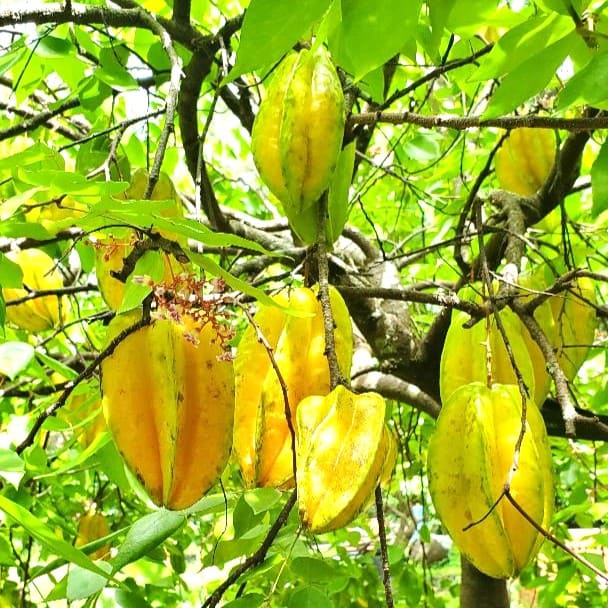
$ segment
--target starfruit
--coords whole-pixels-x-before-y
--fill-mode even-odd
[[[282,388],[265,346],[261,342],[254,326],[248,326],[238,346],[234,364],[236,391],[234,450],[246,487],[288,487],[293,485],[293,463],[292,440],[286,416],[285,402]],[[324,395],[330,391],[329,369],[325,352],[325,336],[321,308],[314,290],[307,288],[291,288],[282,291],[274,297],[278,307],[262,305],[253,319],[274,353],[274,358],[285,384],[292,423],[295,428],[295,411],[301,399],[311,394]],[[349,378],[352,359],[352,327],[348,310],[340,294],[332,287],[330,291],[330,300],[335,324],[334,337],[338,362],[343,374]],[[295,314],[289,314],[278,306],[292,309]]]
[[[587,277],[577,277],[573,282],[572,287],[566,291],[550,298],[551,309],[555,323],[557,336],[556,347],[556,354],[559,364],[568,380],[573,380],[587,357],[594,340],[597,321],[596,312],[594,305],[596,301],[593,281]]]
[[[103,514],[93,511],[83,515],[79,520],[75,545],[76,547],[80,547],[101,539],[109,535],[110,531],[109,523]],[[111,544],[105,544],[89,554],[90,559],[108,559],[110,555]]]
[[[296,415],[297,446],[296,450],[298,501],[300,515],[303,525],[313,533],[322,533],[343,527],[352,521],[364,508],[381,479],[394,464],[395,453],[391,453],[392,435],[385,423],[385,400],[378,394],[373,392],[356,394],[340,385],[326,396],[311,395],[300,402]]]
[[[573,380],[587,357],[594,340],[597,321],[595,306],[596,299],[593,281],[587,277],[576,277],[567,290],[551,295],[535,310],[535,317],[554,348],[558,362],[567,379]],[[552,283],[553,275],[545,276],[545,269],[522,278],[521,284],[528,288],[542,292]],[[550,263],[560,265],[558,260]]]
[[[510,480],[510,495],[532,520],[545,529],[549,526],[552,514],[554,495],[551,454],[544,423],[538,409],[528,400],[526,409],[525,430],[518,458],[514,464],[515,450],[522,426],[522,398],[516,386],[496,384],[489,388],[478,382],[456,389],[443,405],[428,450],[428,471],[429,489],[437,514],[459,550],[478,570],[493,578],[507,578],[515,576],[536,556],[544,537],[502,494],[513,466],[517,466]]]
[[[123,266],[124,260],[131,252],[137,236],[132,229],[120,229],[97,240],[95,262],[97,282],[101,294],[108,307],[114,310],[118,310],[123,300],[126,286],[123,282],[113,276],[112,272],[119,272]],[[166,173],[161,172],[151,195],[151,206],[156,201],[171,201],[170,206],[160,209],[160,215],[167,218],[183,216],[183,208],[172,181]],[[148,172],[142,169],[137,169],[131,179],[130,185],[122,197],[126,201],[143,199],[148,180]],[[163,254],[164,274],[163,281],[169,284],[187,268],[168,254]],[[172,240],[179,240],[173,233],[159,229],[160,234]]]
[[[314,211],[318,200],[329,185],[340,154],[345,125],[345,102],[339,78],[328,53],[322,46],[315,50],[306,49],[288,54],[278,66],[254,122],[252,133],[252,153],[255,164],[263,181],[282,204],[286,215],[301,238],[308,239],[316,235],[317,216]]]
[[[234,407],[234,379],[232,362],[227,360],[218,331],[211,322],[202,325],[190,316],[184,314],[179,322],[167,319],[158,319],[128,335],[101,364],[103,405],[106,422],[115,442],[127,465],[140,481],[155,503],[171,509],[184,509],[200,499],[216,481],[224,469],[231,450]],[[108,340],[112,340],[137,321],[139,314],[118,315],[108,326]]]
[[[511,131],[508,137],[496,154],[496,176],[501,188],[526,197],[532,196],[544,183],[550,174],[555,160],[556,150],[556,139],[554,131],[547,129],[518,128]]]
[[[508,354],[505,344],[494,314],[480,320],[470,327],[464,326],[470,319],[469,314],[454,309],[444,344],[440,364],[440,393],[442,402],[446,401],[455,390],[461,386],[474,382],[494,384],[517,384],[517,376]],[[546,395],[536,394],[535,375],[533,366],[523,338],[523,327],[517,315],[509,309],[505,308],[498,312],[518,368],[530,395],[539,400],[539,404],[543,402]]]
[[[3,288],[2,293],[6,302],[24,297],[31,291],[55,290],[63,287],[63,280],[54,260],[44,252],[38,249],[25,249],[15,252],[8,252],[7,257],[21,267],[23,288]],[[37,332],[47,330],[57,326],[60,319],[60,312],[59,297],[55,295],[48,295],[29,300],[16,305],[7,305],[6,310],[6,317],[8,321],[29,332]]]

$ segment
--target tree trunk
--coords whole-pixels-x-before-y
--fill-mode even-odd
[[[461,557],[461,575],[460,608],[509,608],[510,603],[507,588],[507,581],[504,579],[496,579],[488,576],[480,572],[465,559]]]

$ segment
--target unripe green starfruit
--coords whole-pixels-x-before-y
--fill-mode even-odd
[[[127,465],[140,481],[154,502],[171,509],[184,509],[200,499],[218,479],[226,464],[231,450],[234,407],[234,378],[232,362],[227,358],[217,329],[211,321],[204,323],[188,315],[182,315],[179,321],[160,318],[128,335],[101,364],[103,405],[105,419],[116,444]],[[108,327],[108,342],[139,320],[140,312],[116,316]]]
[[[254,161],[262,179],[272,193],[279,199],[287,216],[299,236],[305,240],[315,235],[317,218],[314,211],[318,200],[329,185],[340,154],[345,125],[345,103],[340,81],[328,53],[323,47],[313,50],[306,49],[288,54],[278,66],[254,122],[252,133],[252,152]]]
[[[516,386],[495,384],[490,388],[478,382],[456,389],[443,405],[428,450],[428,469],[429,489],[437,514],[459,550],[478,570],[493,578],[507,578],[515,576],[536,556],[544,537],[502,494],[506,483],[510,479],[510,494],[516,502],[535,523],[547,530],[552,516],[554,493],[551,455],[544,423],[538,409],[528,400],[526,404],[525,429],[514,472],[511,476],[516,447],[522,426],[522,398]]]
[[[321,533],[341,528],[351,522],[365,507],[381,479],[394,464],[395,453],[390,445],[394,440],[385,422],[385,400],[378,394],[373,392],[356,394],[342,386],[338,386],[325,397],[316,395],[307,397],[300,402],[296,415],[297,448],[296,452],[298,500],[300,517],[304,526],[313,533]]]
[[[496,176],[501,188],[526,197],[534,195],[539,188],[544,184],[552,169],[555,160],[556,150],[556,139],[554,131],[547,129],[518,128],[511,131],[508,137],[496,154]]]
[[[63,287],[63,278],[54,261],[49,255],[38,249],[24,249],[16,252],[8,252],[7,257],[21,267],[23,288],[2,288],[2,295],[6,302],[22,298],[32,291],[42,291],[59,289]],[[29,332],[37,332],[47,330],[57,326],[60,319],[60,299],[56,294],[38,297],[15,305],[7,305],[6,310],[6,317],[8,321]]]
[[[246,487],[288,487],[293,485],[293,463],[292,438],[287,420],[283,390],[266,348],[253,325],[245,330],[238,347],[235,362],[236,405],[235,410],[234,451]],[[273,352],[276,364],[281,374],[287,393],[290,415],[294,427],[297,407],[302,398],[311,394],[324,395],[330,391],[329,367],[325,353],[325,336],[321,308],[315,290],[307,288],[290,288],[280,292],[273,298],[279,306],[261,306],[253,319]],[[338,291],[330,287],[330,299],[335,326],[334,335],[337,359],[342,373],[349,378],[352,359],[352,327],[348,310]],[[279,307],[291,308],[295,314],[289,314]]]

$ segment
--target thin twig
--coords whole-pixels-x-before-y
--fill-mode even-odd
[[[38,416],[26,438],[16,447],[15,452],[20,455],[28,446],[32,445],[38,432],[47,418],[55,414],[60,408],[64,406],[68,398],[79,383],[93,376],[94,372],[107,357],[111,356],[120,343],[128,336],[151,322],[148,316],[144,315],[141,319],[118,334],[87,368],[80,373],[73,381],[68,383],[56,402],[47,408]]]
[[[378,525],[380,542],[383,577],[383,583],[385,592],[386,608],[393,608],[394,604],[389,563],[383,506],[382,493],[380,485],[375,488],[375,502]]]
[[[322,195],[319,202],[317,239],[316,248],[316,255],[318,271],[319,291],[318,297],[323,316],[325,335],[325,355],[328,361],[330,380],[330,391],[340,385],[347,385],[350,380],[344,378],[338,362],[335,345],[334,330],[336,326],[333,316],[329,292],[329,270],[326,231],[328,209],[327,204],[327,192]]]
[[[225,580],[216,589],[207,599],[203,604],[201,608],[211,608],[217,605],[229,587],[233,584],[247,571],[263,563],[267,553],[280,530],[286,522],[291,511],[296,501],[297,495],[295,489],[290,495],[286,503],[273,524],[258,550],[246,559],[242,564],[235,568]]]

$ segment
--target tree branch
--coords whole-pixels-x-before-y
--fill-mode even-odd
[[[374,125],[382,122],[392,124],[412,124],[427,128],[447,128],[457,130],[462,130],[493,127],[508,129],[524,127],[533,128],[556,129],[571,131],[587,131],[608,128],[608,116],[602,114],[597,116],[578,118],[559,118],[547,116],[532,115],[518,116],[507,116],[490,119],[485,119],[479,116],[460,117],[432,115],[424,115],[408,111],[396,112],[366,112],[350,116],[348,120],[349,125]]]

